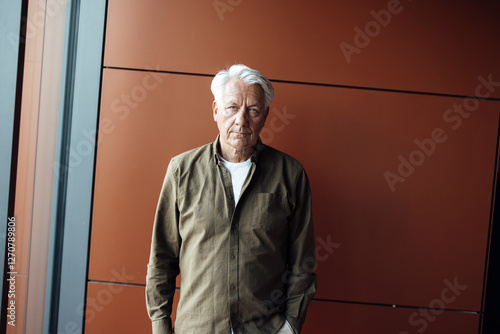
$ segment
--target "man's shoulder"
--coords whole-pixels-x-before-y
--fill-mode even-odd
[[[206,154],[210,155],[212,150],[213,142],[211,142],[203,145],[183,152],[173,157],[176,159],[181,160],[189,159],[193,157],[194,156],[196,157],[200,155]]]
[[[266,163],[275,164],[282,164],[297,170],[302,170],[304,169],[301,163],[295,158],[289,154],[273,147],[266,145],[262,145],[264,146],[261,153],[263,159]]]
[[[181,153],[173,157],[171,161],[172,162],[180,166],[190,165],[194,163],[208,163],[212,157],[214,152],[213,151],[213,143],[207,143],[207,144],[197,147]]]

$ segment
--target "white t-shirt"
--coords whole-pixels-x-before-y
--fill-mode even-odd
[[[251,158],[243,162],[237,163],[230,162],[225,160],[226,159],[221,158],[224,166],[228,169],[231,175],[231,179],[233,188],[233,192],[235,201],[235,206],[239,199],[241,192],[242,187],[251,166]]]

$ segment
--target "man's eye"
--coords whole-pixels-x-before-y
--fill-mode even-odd
[[[251,108],[250,111],[251,114],[258,114],[259,112],[257,109],[253,108]]]

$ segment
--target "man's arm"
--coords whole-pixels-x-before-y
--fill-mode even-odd
[[[311,193],[308,179],[304,170],[302,170],[297,179],[295,186],[295,195],[293,201],[293,212],[291,220],[289,224],[288,260],[289,272],[287,276],[287,308],[285,314],[286,318],[293,328],[295,333],[300,333],[302,325],[305,320],[307,308],[313,297],[316,291],[316,276],[313,272],[315,265],[315,244],[313,227]]]
[[[172,324],[171,315],[176,281],[176,277],[179,273],[179,253],[181,241],[178,231],[178,221],[179,215],[177,203],[178,194],[177,167],[173,159],[169,164],[159,199],[154,223],[150,257],[148,267],[146,281],[146,301],[148,313],[152,322],[153,334],[168,334],[172,333]]]

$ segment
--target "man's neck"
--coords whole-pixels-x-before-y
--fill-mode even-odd
[[[249,159],[252,155],[254,151],[253,147],[249,148],[245,148],[241,150],[235,149],[231,147],[225,147],[221,142],[220,153],[223,159],[227,161],[235,163],[242,162],[243,162]]]

